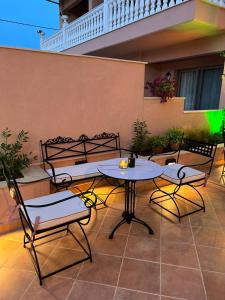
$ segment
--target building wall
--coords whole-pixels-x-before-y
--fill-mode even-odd
[[[141,117],[142,112],[144,69],[145,64],[139,63],[79,56],[72,56],[68,55],[6,48],[0,48],[0,99],[1,103],[0,118],[0,130],[8,127],[14,131],[28,130],[31,138],[30,147],[35,154],[39,154],[39,140],[59,136],[70,136],[77,137],[83,133],[91,136],[104,131],[109,132],[120,132],[123,144],[127,144],[131,134],[131,127],[134,120]]]
[[[40,156],[39,141],[58,136],[68,136],[77,137],[83,133],[90,136],[104,131],[109,132],[120,132],[122,145],[127,147],[132,137],[132,124],[137,119],[142,119],[147,121],[150,131],[154,134],[163,132],[169,127],[179,126],[198,127],[203,127],[208,125],[204,112],[189,114],[183,112],[183,99],[178,99],[161,105],[160,99],[144,99],[144,71],[145,65],[141,63],[82,56],[75,56],[9,48],[0,48],[0,100],[1,104],[0,117],[0,131],[7,127],[16,132],[22,129],[28,130],[30,135],[29,150]]]
[[[145,81],[152,81],[157,77],[161,75],[165,75],[168,71],[169,72],[176,78],[176,72],[179,70],[191,68],[209,67],[214,66],[223,66],[224,64],[224,57],[223,57],[218,53],[216,54],[208,55],[193,57],[182,59],[163,62],[155,63],[151,63],[146,66],[145,79]],[[220,104],[220,108],[223,108],[225,105],[225,80],[224,78],[221,87]],[[145,91],[145,96],[149,96],[149,91]]]

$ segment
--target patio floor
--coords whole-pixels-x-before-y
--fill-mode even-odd
[[[150,192],[139,192],[137,198],[136,215],[145,220],[155,230],[155,235],[150,236],[143,226],[135,223],[123,225],[115,234],[113,240],[108,239],[109,233],[121,216],[121,211],[123,207],[123,194],[114,195],[109,202],[110,208],[94,211],[91,223],[85,228],[92,246],[93,256],[93,263],[87,262],[67,270],[45,280],[43,287],[40,287],[28,254],[22,247],[22,231],[7,234],[0,237],[0,300],[21,299],[37,299],[102,300],[160,300],[183,299],[199,300],[206,299],[220,300],[225,299],[225,203],[224,190],[217,188],[210,183],[206,188],[200,188],[204,196],[207,209],[206,213],[201,212],[188,217],[183,218],[180,224],[175,220],[163,217],[148,204],[148,196]],[[68,235],[46,244],[40,245],[39,252],[44,271],[49,271],[78,257],[81,253]],[[73,230],[78,231],[74,225]],[[187,209],[184,204],[183,209]]]

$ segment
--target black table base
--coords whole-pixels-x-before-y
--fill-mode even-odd
[[[109,236],[109,239],[112,239],[116,230],[122,225],[126,223],[130,224],[131,222],[135,222],[143,225],[148,229],[149,233],[150,234],[154,234],[154,233],[150,226],[142,220],[136,217],[134,213],[135,209],[135,186],[136,182],[134,181],[126,180],[125,183],[125,209],[122,215],[122,219],[114,228]]]

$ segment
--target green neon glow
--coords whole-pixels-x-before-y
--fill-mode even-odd
[[[222,123],[222,121],[225,117],[225,106],[223,109],[215,111],[211,111],[205,112],[205,117],[207,118],[209,125],[210,133],[212,134],[220,132],[221,127]]]

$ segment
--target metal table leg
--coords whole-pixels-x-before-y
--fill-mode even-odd
[[[136,182],[134,181],[130,181],[126,180],[125,183],[125,209],[122,215],[123,218],[122,219],[114,228],[109,236],[109,239],[112,239],[116,230],[122,225],[126,223],[130,224],[131,222],[135,222],[143,225],[148,229],[149,233],[150,234],[154,234],[154,233],[150,226],[142,220],[136,217],[135,214],[135,194],[136,186],[135,188]]]

